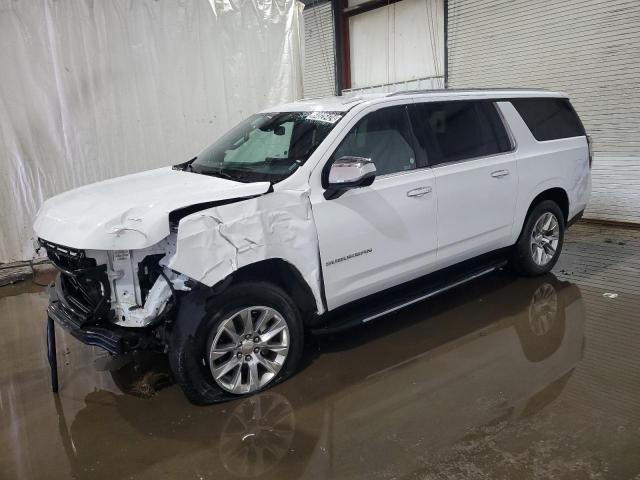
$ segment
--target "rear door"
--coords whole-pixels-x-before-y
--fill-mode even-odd
[[[406,106],[398,105],[370,111],[356,119],[328,161],[345,156],[369,157],[377,167],[376,179],[371,186],[353,189],[334,199],[326,200],[323,195],[324,188],[313,188],[311,196],[313,213],[318,233],[326,299],[330,309],[412,279],[430,271],[436,258],[436,209],[434,171],[418,164]]]
[[[410,107],[411,120],[421,148],[426,155],[435,177],[437,200],[438,249],[437,256],[438,267],[446,266],[504,246],[509,242],[514,216],[518,183],[518,175],[513,143],[505,127],[496,105],[492,101],[476,100],[462,100],[458,101],[416,103]]]

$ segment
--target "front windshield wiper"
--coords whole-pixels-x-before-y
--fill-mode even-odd
[[[196,157],[195,157],[185,162],[171,166],[173,170],[189,171],[193,171],[192,163],[198,158]]]
[[[187,171],[200,174],[218,176],[222,178],[228,179],[236,181],[241,180],[245,177],[242,176],[229,174],[225,172],[223,168],[208,168],[199,166],[197,169],[194,169],[193,164],[198,157],[195,157],[190,160],[186,162],[179,164],[175,165],[172,167],[174,170],[178,170]]]
[[[191,171],[202,174],[216,176],[234,181],[245,181],[245,176],[234,174],[227,173],[224,168],[205,168],[201,167],[195,170],[191,167]]]

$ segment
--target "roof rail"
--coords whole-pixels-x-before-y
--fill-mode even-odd
[[[413,90],[397,91],[387,94],[387,97],[390,97],[402,95],[415,94],[427,93],[442,92],[450,91],[452,90],[438,89],[416,89],[418,90]]]
[[[466,88],[462,89],[421,89],[391,92],[386,96],[389,97],[403,95],[428,94],[431,93],[445,93],[450,92],[454,93],[475,92],[486,92],[509,91],[517,92],[520,91],[527,91],[550,92],[548,90],[537,88]]]

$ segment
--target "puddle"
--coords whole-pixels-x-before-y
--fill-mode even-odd
[[[148,357],[103,372],[94,365],[105,355],[62,334],[58,335],[61,389],[58,397],[50,394],[44,344],[45,293],[28,287],[19,294],[0,298],[0,324],[5,328],[0,341],[0,442],[0,469],[7,478],[216,478],[337,478],[494,478],[563,477],[632,478],[640,472],[640,359],[616,353],[640,342],[640,328],[632,318],[639,302],[638,296],[619,296],[614,313],[605,313],[612,300],[602,297],[602,288],[580,287],[551,275],[527,280],[497,273],[352,331],[308,342],[304,369],[286,382],[259,395],[207,407],[196,407],[188,403],[172,380],[164,356]]]

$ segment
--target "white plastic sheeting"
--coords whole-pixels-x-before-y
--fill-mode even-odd
[[[302,4],[294,0],[183,0],[177,1],[131,0],[98,1],[0,0],[0,247],[0,263],[32,257],[31,226],[35,213],[46,198],[78,186],[111,177],[184,161],[192,157],[233,124],[257,110],[302,96]]]

